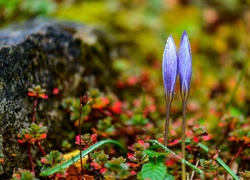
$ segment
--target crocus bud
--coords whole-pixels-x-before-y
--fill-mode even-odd
[[[192,72],[192,60],[190,44],[187,36],[186,31],[184,31],[182,37],[179,50],[178,57],[178,71],[180,78],[180,87],[182,99],[185,100],[188,98],[190,90],[190,84]]]
[[[172,35],[170,35],[167,40],[163,54],[162,67],[162,71],[164,86],[165,91],[166,99],[171,101],[173,97],[175,88],[175,84],[177,75],[177,66],[178,68],[177,61],[177,55],[176,48]]]

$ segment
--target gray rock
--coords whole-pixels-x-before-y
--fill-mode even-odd
[[[115,44],[112,38],[107,34],[93,28],[74,23],[61,22],[42,19],[35,19],[19,24],[12,25],[6,29],[0,31],[0,156],[3,156],[4,162],[0,164],[0,179],[5,179],[9,178],[13,171],[20,167],[24,167],[29,168],[29,165],[26,148],[19,145],[16,138],[17,133],[23,128],[28,126],[31,121],[33,98],[27,96],[27,89],[34,85],[39,84],[46,89],[49,97],[47,100],[39,99],[39,106],[37,114],[37,122],[45,124],[49,128],[48,137],[43,144],[46,148],[46,152],[51,149],[59,147],[64,137],[63,131],[71,130],[72,126],[66,117],[64,111],[60,109],[60,100],[65,97],[72,96],[78,97],[83,94],[90,87],[97,87],[102,90],[112,86],[117,75],[112,69],[111,65],[111,61],[116,54]],[[59,88],[59,95],[52,95],[53,88]],[[37,153],[38,149],[34,146],[33,154]]]

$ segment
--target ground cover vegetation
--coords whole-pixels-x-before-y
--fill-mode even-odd
[[[46,101],[47,96],[44,87],[36,85],[27,90],[29,98],[34,98],[32,117],[30,127],[22,130],[17,135],[17,140],[23,148],[27,148],[27,154],[30,164],[30,169],[19,169],[13,175],[12,179],[82,179],[212,179],[237,179],[246,180],[250,178],[250,166],[249,162],[250,154],[250,129],[249,106],[250,96],[248,92],[250,71],[248,69],[250,41],[248,35],[250,28],[249,22],[250,14],[249,2],[227,1],[200,2],[196,1],[167,1],[147,0],[130,2],[122,0],[112,1],[43,1],[58,8],[44,12],[46,16],[89,23],[94,26],[106,29],[119,41],[120,58],[113,61],[110,65],[119,72],[116,86],[106,90],[95,88],[89,89],[79,97],[66,97],[60,102],[76,130],[68,133],[70,138],[61,140],[61,149],[47,152],[42,145],[48,135],[46,125],[41,125],[36,119],[36,108],[39,101]],[[162,71],[164,59],[175,56],[175,51],[162,57],[165,45],[172,48],[171,41],[175,41],[176,51],[176,59],[184,51],[184,57],[192,56],[192,80],[185,80],[185,76],[175,79],[177,74],[181,75],[183,71],[181,67],[169,74],[174,76],[169,93],[169,82],[164,80],[164,75],[170,71]],[[8,13],[3,18],[10,19],[16,16],[11,10],[17,8],[22,12],[21,3],[4,7]],[[36,147],[41,153],[40,159],[33,159],[30,151],[30,147]],[[188,43],[183,43],[182,36],[184,29],[188,35],[191,51],[185,51]],[[165,129],[165,120],[170,122]],[[54,95],[60,92],[55,88]],[[169,100],[171,107],[167,106]],[[37,10],[35,14],[41,12]]]

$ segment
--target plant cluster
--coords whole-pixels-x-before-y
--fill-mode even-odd
[[[212,144],[214,140],[213,134],[208,134],[204,126],[198,125],[191,120],[186,128],[186,112],[187,100],[189,93],[191,73],[191,52],[186,32],[184,32],[182,38],[179,51],[177,53],[172,36],[168,38],[163,57],[163,77],[167,103],[165,134],[155,128],[157,124],[153,119],[155,118],[154,113],[157,109],[157,104],[155,98],[145,93],[140,98],[135,98],[133,102],[122,100],[112,93],[104,93],[97,89],[92,89],[79,98],[70,97],[66,98],[62,101],[62,106],[68,114],[71,121],[78,130],[78,133],[75,138],[75,147],[78,147],[78,152],[68,158],[60,152],[56,150],[46,153],[41,144],[47,137],[47,129],[43,125],[36,122],[36,113],[39,99],[47,99],[46,91],[38,85],[28,89],[28,96],[34,98],[32,118],[30,126],[21,130],[17,135],[17,140],[19,144],[27,147],[27,151],[30,163],[30,171],[20,169],[14,173],[12,179],[23,179],[32,180],[45,177],[52,179],[76,179],[80,178],[99,179],[149,179],[153,180],[172,179],[212,179],[228,179],[230,175],[233,179],[240,180],[249,179],[249,171],[248,158],[250,140],[248,120],[247,121],[234,114],[229,114],[222,116],[219,125],[221,133],[223,137],[217,146],[209,148],[204,144]],[[178,73],[180,77],[180,86],[183,105],[182,111],[183,117],[182,131],[180,131],[180,125],[175,122],[170,126],[174,127],[169,131],[170,107],[174,95],[175,83]],[[133,77],[127,78],[127,81],[117,82],[120,89],[129,87],[143,82],[146,90],[148,81],[147,77],[144,73],[143,76]],[[34,163],[32,156],[31,147],[35,146],[40,150],[42,157]],[[234,163],[243,165],[238,167],[238,172],[233,171],[231,168]],[[229,146],[232,152],[226,151]],[[225,152],[235,155],[229,156]],[[101,147],[106,144],[110,144],[109,146]]]
[[[223,161],[219,158],[220,150],[207,148],[201,141],[209,141],[211,138],[203,126],[195,125],[187,132],[186,147],[188,152],[187,156],[190,162],[185,160],[168,148],[177,149],[181,142],[177,135],[178,133],[172,130],[170,132],[168,147],[162,145],[163,136],[159,136],[158,141],[149,139],[155,138],[152,134],[144,135],[145,130],[152,132],[152,126],[147,119],[143,124],[141,121],[150,117],[146,107],[142,111],[141,104],[136,112],[140,115],[139,120],[132,121],[132,117],[137,115],[129,110],[129,106],[124,102],[119,100],[113,95],[106,95],[95,89],[89,92],[94,96],[84,95],[78,99],[72,98],[68,98],[63,101],[62,105],[68,113],[75,126],[80,128],[81,124],[85,124],[91,123],[92,129],[92,133],[78,134],[74,142],[78,146],[81,153],[66,161],[62,153],[55,151],[46,154],[41,146],[40,142],[46,138],[46,128],[40,124],[36,124],[36,117],[32,115],[32,122],[29,127],[21,130],[17,135],[17,139],[20,145],[27,145],[31,167],[31,171],[23,170],[20,169],[13,174],[13,179],[36,179],[35,172],[39,169],[41,177],[46,176],[52,179],[63,179],[67,177],[83,177],[111,179],[173,179],[180,178],[180,168],[179,163],[183,163],[190,167],[187,171],[187,175],[188,179],[209,177],[215,179],[226,179],[228,173],[236,179],[247,179],[249,172],[245,170],[239,173],[238,178]],[[220,126],[227,126],[230,128],[228,143],[234,142],[243,145],[231,160],[232,164],[242,151],[246,151],[249,143],[248,138],[248,127],[245,123],[241,123],[231,116],[224,116]],[[39,98],[47,98],[45,92],[39,85],[29,90],[28,95],[34,97],[33,113],[35,113]],[[125,156],[114,150],[112,146],[101,148],[103,144],[112,143],[122,147],[123,145],[108,138],[116,139],[126,145],[132,143],[127,147],[128,151]],[[31,146],[37,146],[44,156],[37,162],[36,171],[30,151]],[[135,135],[130,131],[122,131],[123,126],[135,128],[137,135],[135,139],[119,139],[120,134],[114,133],[121,131],[126,134],[122,137],[131,137]],[[82,157],[87,157],[87,160],[81,162],[82,166],[77,166],[77,162]],[[244,128],[240,130],[232,130],[236,126],[243,126]],[[89,122],[91,117],[95,119],[98,117],[100,121],[93,121]],[[236,121],[228,121],[233,118]],[[99,141],[98,139],[108,139]],[[106,99],[101,102],[100,99]],[[242,160],[244,163],[244,156]],[[126,113],[126,107],[128,112]]]
[[[40,161],[37,161],[37,165],[42,167],[41,170],[44,170],[53,166],[56,165],[64,160],[61,153],[58,151],[52,151],[48,154],[47,155],[45,151],[41,145],[41,141],[47,138],[47,128],[41,124],[37,124],[36,121],[36,115],[38,104],[38,102],[39,98],[43,99],[47,99],[48,97],[46,94],[46,90],[42,89],[40,85],[36,85],[31,88],[28,89],[28,96],[33,97],[34,99],[33,105],[33,109],[31,123],[28,128],[21,129],[19,133],[17,135],[17,140],[19,144],[27,147],[27,149],[30,165],[31,171],[26,170],[24,169],[20,169],[12,175],[12,180],[36,180],[36,172],[37,170],[35,168],[36,164],[34,163],[31,151],[31,148],[35,146],[40,150],[40,153],[45,157],[42,157]],[[56,177],[64,177],[64,170],[63,170],[51,176],[52,180]]]

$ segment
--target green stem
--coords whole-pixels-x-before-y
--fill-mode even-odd
[[[183,99],[182,104],[182,157],[185,161],[185,146],[186,130],[186,110],[187,100],[185,99]],[[185,180],[186,178],[186,168],[184,163],[182,163],[182,180]]]
[[[157,144],[159,146],[167,152],[168,152],[172,154],[179,160],[180,160],[180,162],[187,165],[195,171],[201,174],[203,174],[203,171],[187,161],[179,156],[168,148],[162,144],[160,143],[156,140],[150,140],[146,141],[149,142],[153,144]]]
[[[223,160],[218,157],[214,159],[218,162],[216,163],[219,163],[232,177],[236,180],[240,180],[237,176],[229,167],[230,166],[227,166]],[[202,143],[198,143],[198,146],[207,152],[209,152],[209,148],[203,144]]]
[[[170,111],[172,100],[174,98],[170,97],[166,97],[166,113],[165,128],[165,133],[164,144],[167,148],[168,140],[169,127],[170,115]]]

